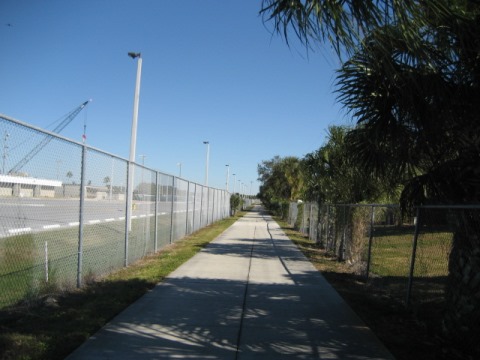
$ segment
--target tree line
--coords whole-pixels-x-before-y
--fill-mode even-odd
[[[313,202],[337,204],[349,203],[398,203],[402,187],[402,178],[383,179],[365,171],[364,167],[355,157],[353,150],[347,140],[355,128],[344,126],[331,126],[328,130],[327,142],[317,150],[307,154],[301,158],[293,156],[282,157],[276,156],[269,160],[262,161],[258,166],[259,181],[261,182],[259,197],[266,206],[274,211],[280,209],[284,204],[299,200]]]
[[[477,108],[480,94],[480,2],[476,0],[287,0],[263,0],[261,13],[266,24],[272,24],[274,31],[284,37],[289,45],[292,36],[299,39],[310,52],[320,44],[335,50],[342,64],[337,73],[336,88],[338,99],[357,124],[351,128],[332,127],[326,144],[304,158],[278,157],[262,162],[258,169],[261,186],[260,195],[265,204],[274,206],[280,201],[304,198],[333,202],[350,202],[398,199],[403,210],[426,204],[480,204],[480,113]],[[454,239],[449,259],[449,273],[446,294],[447,303],[442,323],[447,335],[459,340],[472,339],[477,342],[480,331],[480,262],[479,211],[457,211]]]

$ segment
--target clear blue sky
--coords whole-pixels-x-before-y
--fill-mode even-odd
[[[334,82],[338,60],[327,50],[307,53],[296,41],[290,49],[282,38],[271,34],[272,26],[264,24],[259,13],[261,1],[256,0],[156,0],[1,0],[0,5],[0,112],[44,129],[87,99],[94,100],[61,134],[80,142],[85,121],[87,128],[87,144],[125,158],[129,156],[136,62],[126,55],[130,51],[141,52],[143,61],[137,144],[137,162],[141,163],[140,155],[145,155],[145,166],[177,176],[182,162],[182,177],[200,183],[204,183],[206,150],[204,140],[210,141],[209,185],[221,188],[225,186],[226,164],[230,164],[230,173],[249,186],[253,180],[253,192],[258,191],[257,164],[276,155],[301,157],[323,145],[328,125],[346,123],[345,115],[335,103]]]

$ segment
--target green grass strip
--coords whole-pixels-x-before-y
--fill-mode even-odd
[[[0,360],[17,359],[29,360],[58,359],[64,358],[116,315],[152,288],[174,270],[193,256],[246,213],[240,211],[236,216],[221,220],[163,249],[155,255],[149,256],[100,280],[87,285],[81,289],[61,294],[46,295],[34,304],[7,308],[0,311]]]

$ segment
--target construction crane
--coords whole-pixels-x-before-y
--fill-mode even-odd
[[[9,171],[9,174],[13,175],[17,173],[21,169],[35,156],[53,139],[52,135],[47,134],[43,140],[39,143],[23,158]],[[81,112],[81,110],[92,100],[87,100],[80,105],[65,116],[65,117],[56,128],[51,131],[58,134]]]

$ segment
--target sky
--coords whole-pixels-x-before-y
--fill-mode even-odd
[[[276,156],[303,156],[318,149],[325,142],[328,126],[345,124],[349,121],[335,100],[335,70],[340,62],[328,48],[308,52],[297,42],[292,40],[289,47],[283,38],[273,32],[273,23],[265,23],[260,14],[261,0],[0,0],[0,113],[44,129],[52,130],[56,121],[88,99],[93,100],[60,134],[65,137],[80,142],[85,126],[88,145],[126,159],[129,159],[137,60],[129,57],[127,52],[141,52],[142,68],[137,133],[136,162],[162,172],[178,176],[181,168],[181,178],[203,184],[205,180],[207,146],[203,142],[209,141],[209,186],[225,188],[228,163],[229,190],[233,191],[234,173],[238,192],[240,185],[248,193],[258,192],[257,165]]]

